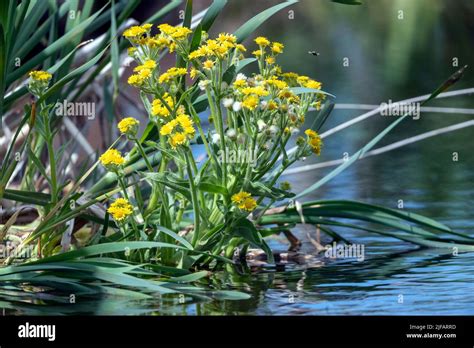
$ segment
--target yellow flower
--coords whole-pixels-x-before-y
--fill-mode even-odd
[[[313,80],[310,79],[309,81],[304,84],[304,87],[314,89],[321,89],[322,84],[320,82]]]
[[[193,31],[186,27],[181,27],[177,26],[175,27],[168,24],[162,24],[158,26],[158,27],[162,33],[171,37],[172,39],[177,40],[181,40],[186,39],[189,34]]]
[[[249,212],[253,211],[256,207],[256,200],[252,198],[246,198],[243,203],[239,205],[239,208],[243,210],[245,210]]]
[[[128,83],[133,86],[138,87],[140,87],[145,81],[148,78],[152,75],[152,71],[148,68],[147,68],[143,65],[142,65],[135,68],[134,71],[139,73],[130,76],[128,79]]]
[[[276,110],[278,107],[277,103],[273,100],[269,100],[271,101],[268,101],[267,106],[266,104],[267,109],[273,111],[271,110]]]
[[[142,85],[144,81],[139,75],[131,75],[128,79],[127,81],[130,85],[135,86],[137,87]]]
[[[115,149],[110,149],[100,156],[99,160],[102,164],[105,167],[110,170],[115,170],[125,162],[125,159],[124,159],[119,151]]]
[[[258,96],[266,96],[270,93],[262,86],[257,86],[255,87],[246,87],[242,89],[242,93],[245,95],[249,95],[254,94]]]
[[[239,51],[242,52],[246,52],[247,50],[244,45],[240,44],[237,44],[235,48]]]
[[[167,83],[172,79],[178,76],[181,76],[186,75],[187,71],[186,68],[178,68],[174,67],[169,69],[159,77],[159,83]]]
[[[321,102],[320,100],[315,102],[314,102],[312,106],[318,111],[321,109]]]
[[[194,138],[195,132],[192,119],[188,115],[181,113],[174,119],[162,126],[159,133],[163,136],[170,136],[169,141],[170,145],[175,148],[179,145],[184,145],[188,139]]]
[[[238,192],[240,193],[235,194],[231,197],[231,201],[240,209],[248,211],[253,211],[256,207],[256,203],[255,199],[252,198],[250,193],[243,191]]]
[[[214,62],[210,60],[206,60],[203,64],[203,66],[204,68],[209,70],[212,69],[213,65],[214,67]]]
[[[140,72],[144,70],[152,70],[156,68],[156,62],[153,60],[148,60],[144,62],[145,63],[134,68],[134,72]]]
[[[280,99],[287,99],[290,101],[298,101],[298,98],[291,90],[287,89],[283,89],[278,95]]]
[[[261,37],[257,37],[254,41],[255,41],[257,45],[264,47],[269,45],[270,43],[270,41],[265,37],[259,36]]]
[[[251,196],[251,194],[247,192],[243,191],[239,191],[241,192],[235,194],[231,197],[231,201],[236,204],[239,204],[243,202],[246,198],[250,198]]]
[[[188,28],[184,27],[176,27],[176,28],[173,34],[171,35],[173,39],[178,40],[183,40],[193,31]]]
[[[265,81],[268,85],[276,87],[278,89],[282,90],[288,88],[288,84],[286,82],[279,80],[275,78],[272,78]]]
[[[158,28],[163,34],[170,35],[174,32],[175,28],[172,26],[166,23],[158,26]]]
[[[127,29],[123,32],[123,36],[130,39],[134,39],[139,37],[147,32],[147,29],[139,26],[133,26]]]
[[[160,134],[164,136],[169,135],[170,135],[178,123],[175,119],[167,123],[162,126],[160,130]]]
[[[247,97],[242,101],[242,106],[250,110],[254,110],[258,106],[259,98],[253,95],[251,95]]]
[[[228,33],[220,33],[217,39],[217,41],[221,42],[222,43],[228,43],[235,44],[237,40],[236,36]]]
[[[299,84],[304,85],[309,81],[309,77],[307,76],[302,75],[297,77],[297,81]]]
[[[257,57],[260,57],[262,54],[262,50],[256,50],[251,53]]]
[[[279,54],[283,52],[284,45],[278,42],[273,42],[271,48],[272,52],[276,54]]]
[[[310,129],[306,129],[305,133],[308,137],[308,143],[311,148],[312,152],[316,154],[316,155],[320,155],[322,143],[322,140],[318,133]]]
[[[31,71],[29,74],[30,78],[35,81],[44,82],[48,82],[52,77],[52,76],[49,72],[43,71]]]
[[[190,75],[191,79],[195,79],[197,77],[198,73],[199,73],[197,69],[193,68],[192,68],[190,72]]]
[[[294,79],[298,78],[299,75],[297,73],[291,72],[286,72],[288,73],[283,73],[282,76],[287,79]]]
[[[310,138],[316,137],[318,134],[313,130],[309,129],[308,128],[305,132],[306,135]]]
[[[168,106],[167,108],[165,104],[164,105],[160,99],[154,99],[152,103],[152,115],[154,116],[167,117],[171,114],[169,109],[173,109],[174,105],[174,101],[172,97],[167,93],[165,93],[162,98],[166,103]]]
[[[113,202],[107,210],[109,214],[111,214],[116,221],[122,221],[128,217],[129,216],[133,214],[133,208],[132,206],[127,199],[123,198],[118,198]]]
[[[176,120],[179,124],[181,127],[186,128],[191,127],[193,126],[193,122],[189,116],[185,114],[180,114],[182,115],[177,116]]]
[[[233,84],[234,87],[237,88],[242,88],[246,86],[246,81],[243,79],[239,79],[241,80],[236,80]]]
[[[138,129],[139,121],[136,119],[132,117],[128,117],[123,119],[118,123],[118,128],[121,133],[133,136],[137,135],[136,134]]]
[[[273,57],[267,57],[265,60],[267,64],[271,65],[275,63],[275,58]]]
[[[191,60],[203,57],[205,54],[204,50],[202,48],[198,48],[198,49],[192,52],[188,55],[188,58]]]
[[[153,24],[147,23],[146,23],[141,26],[144,30],[148,31],[152,28]]]
[[[185,133],[183,133],[177,132],[179,133],[175,133],[171,136],[169,141],[171,146],[175,149],[178,145],[182,145],[186,142],[187,138]]]

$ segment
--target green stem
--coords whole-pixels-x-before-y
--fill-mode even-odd
[[[195,246],[199,238],[199,234],[200,214],[197,194],[197,190],[195,186],[191,166],[191,159],[192,155],[190,149],[185,149],[186,163],[188,178],[190,186],[194,216],[194,231],[192,241],[192,245]]]

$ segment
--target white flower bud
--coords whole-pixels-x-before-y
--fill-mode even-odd
[[[228,137],[232,140],[236,140],[237,138],[237,133],[235,129],[231,128],[229,129],[228,129],[226,133],[227,137]]]
[[[214,134],[212,134],[212,140],[211,140],[213,144],[218,144],[220,140],[220,135],[216,133]]]
[[[246,75],[242,74],[244,73],[239,73],[238,75],[237,73],[236,80],[245,80],[247,79]]]
[[[257,124],[259,132],[261,132],[265,129],[266,129],[267,126],[266,123],[262,120],[261,119],[257,121]]]
[[[233,103],[232,107],[234,112],[236,112],[240,111],[242,107],[242,103],[241,102],[237,102],[237,101]]]
[[[199,88],[203,91],[206,90],[207,86],[212,82],[209,80],[202,80],[198,83]]]
[[[271,136],[274,136],[279,132],[279,128],[277,126],[273,125],[269,127],[269,131]]]
[[[234,102],[235,101],[231,98],[223,98],[222,101],[223,106],[226,108],[230,108]]]

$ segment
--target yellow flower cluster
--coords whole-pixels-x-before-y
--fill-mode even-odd
[[[204,57],[211,59],[215,58],[222,59],[227,56],[227,55],[231,49],[236,48],[240,51],[245,51],[245,47],[240,44],[236,45],[237,39],[234,35],[225,33],[221,33],[216,39],[211,39],[207,40],[205,44],[200,46],[199,48],[189,54],[188,59],[192,60]]]
[[[252,198],[250,193],[244,191],[240,191],[239,193],[234,194],[231,198],[232,201],[239,209],[244,210],[249,212],[253,211],[256,207],[256,203],[255,199]]]
[[[242,104],[243,107],[249,110],[255,110],[257,107],[259,102],[259,98],[257,96],[253,95],[249,95],[243,99]]]
[[[158,27],[163,34],[170,37],[171,39],[176,40],[182,40],[186,39],[188,35],[192,33],[192,32],[193,31],[186,27],[174,26],[168,25],[170,24],[162,24],[158,26]]]
[[[125,159],[124,159],[119,151],[115,149],[110,149],[100,156],[99,160],[106,168],[111,170],[115,170],[125,162]]]
[[[187,114],[181,113],[174,119],[163,125],[160,130],[160,134],[163,136],[169,136],[169,143],[174,149],[179,145],[184,145],[188,139],[192,139],[194,137],[195,133],[194,125],[192,120]]]
[[[174,106],[174,101],[172,96],[167,93],[165,93],[162,98],[163,98],[168,107],[163,103],[161,99],[154,99],[152,103],[152,109],[151,107],[152,114],[153,116],[157,116],[165,118],[170,116],[171,112],[170,113],[170,109],[172,110]]]
[[[31,71],[29,74],[30,78],[35,81],[46,82],[48,82],[52,77],[52,76],[49,72],[43,71]]]
[[[135,40],[139,39],[150,30],[152,25],[150,24],[145,24],[141,26],[133,26],[129,28],[124,31],[123,36],[131,40]]]
[[[259,58],[265,55],[267,47],[269,47],[271,55],[265,58],[265,62],[269,65],[271,65],[275,64],[275,55],[280,54],[283,52],[284,46],[282,43],[278,42],[271,42],[265,37],[260,36],[255,39],[255,43],[259,46],[259,49],[252,52],[252,54]]]
[[[147,79],[151,76],[152,76],[152,71],[156,68],[156,64],[155,61],[151,60],[147,60],[143,64],[138,66],[134,68],[134,72],[136,72],[136,74],[132,75],[128,78],[128,83],[133,86],[140,87],[145,81]]]
[[[127,135],[134,136],[136,135],[138,129],[139,121],[136,119],[132,117],[128,117],[123,119],[119,122],[117,126],[120,132]]]
[[[280,80],[273,76],[269,79],[265,80],[265,83],[270,86],[275,88],[281,90],[288,88],[288,84],[284,81]]]
[[[317,154],[315,155],[320,155],[321,150],[322,142],[321,138],[318,133],[308,128],[305,132],[308,138],[308,143],[311,148],[313,153]]]
[[[133,213],[133,208],[132,206],[127,199],[123,198],[118,198],[113,202],[107,210],[109,214],[111,214],[116,221],[122,221],[125,219]]]
[[[270,41],[265,37],[259,36],[261,37],[258,37],[254,40],[258,46],[265,47],[270,45]]]
[[[307,76],[302,75],[296,77],[297,82],[303,87],[315,89],[321,89],[322,85],[321,83],[312,79],[311,79]]]
[[[258,86],[254,87],[246,87],[241,90],[241,92],[245,95],[251,95],[262,96],[266,96],[270,93],[262,86]]]
[[[159,77],[159,83],[161,84],[165,83],[169,83],[172,79],[177,78],[175,77],[186,75],[187,71],[186,68],[178,68],[174,67],[169,69]]]

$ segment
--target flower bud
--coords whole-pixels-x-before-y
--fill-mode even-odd
[[[229,108],[233,105],[234,101],[232,98],[223,98],[222,101],[222,103],[225,108]]]
[[[241,102],[237,102],[237,101],[233,103],[232,108],[234,112],[236,112],[240,111],[242,107],[242,103]]]

